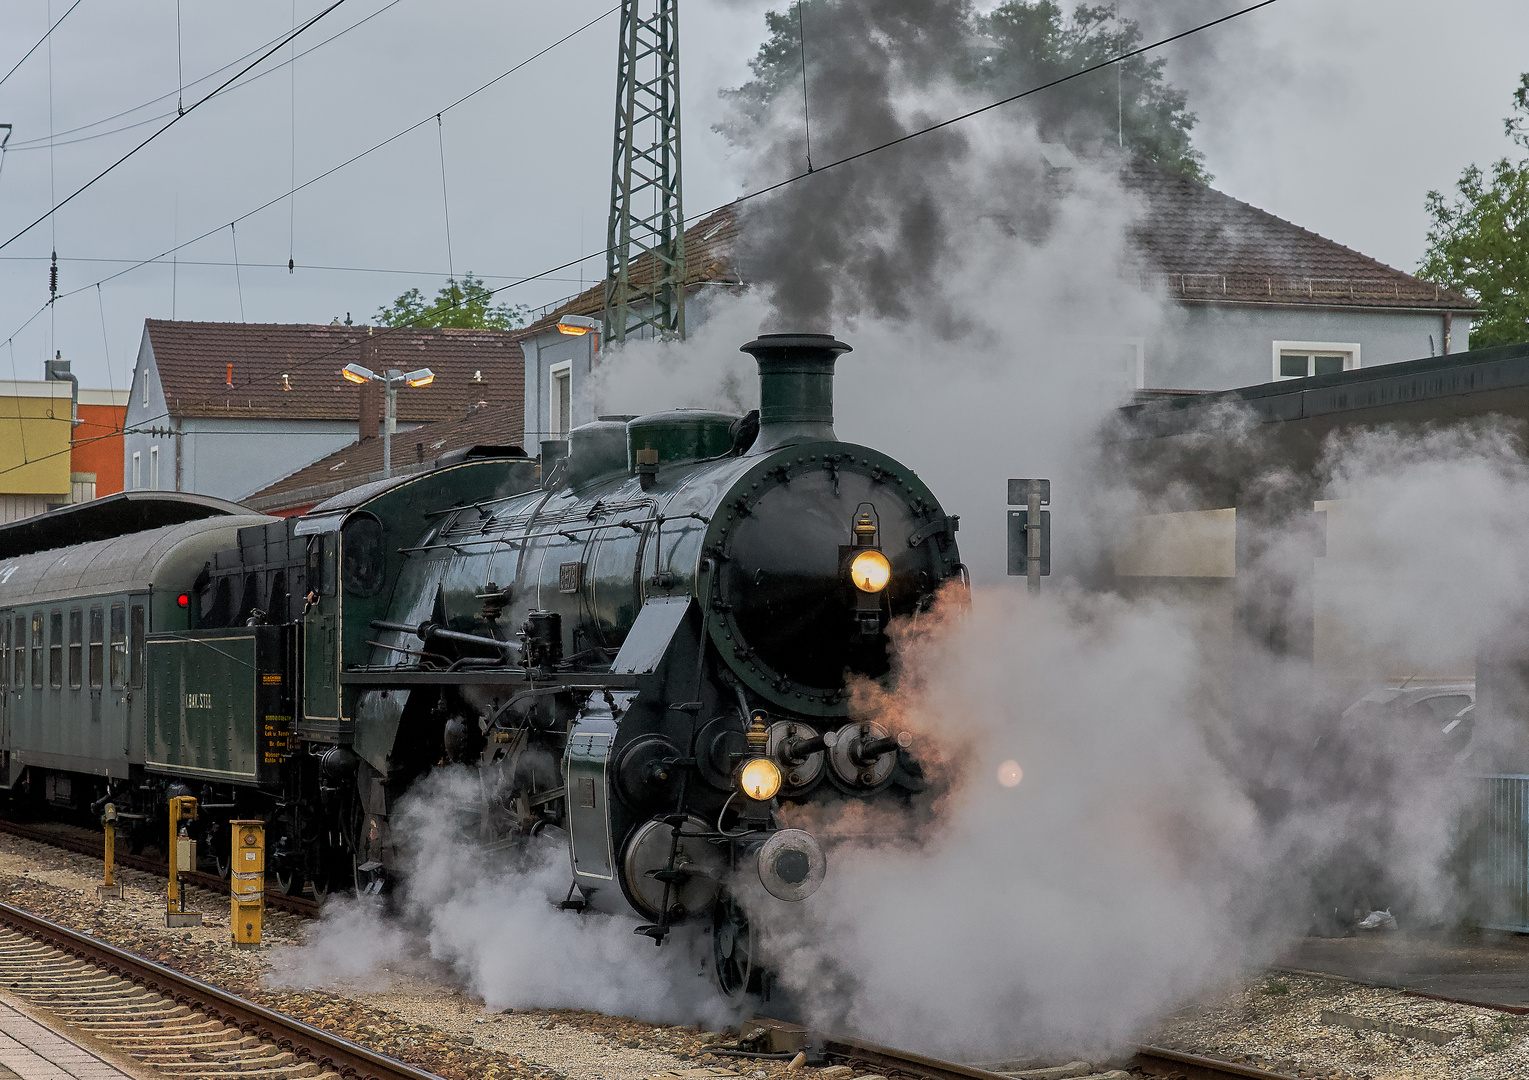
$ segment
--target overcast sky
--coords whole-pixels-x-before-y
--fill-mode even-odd
[[[60,348],[88,386],[125,385],[146,317],[323,323],[349,312],[359,323],[411,285],[433,294],[451,266],[502,284],[603,248],[608,195],[616,16],[609,15],[435,121],[450,103],[605,12],[614,0],[462,0],[449,6],[412,0],[348,0],[298,39],[298,52],[347,33],[244,87],[207,102],[44,224],[0,252],[0,345],[47,300],[47,254],[57,245],[62,299],[19,332],[0,355],[0,377],[39,378],[43,358]],[[1425,191],[1449,186],[1468,162],[1486,163],[1510,150],[1501,128],[1519,72],[1529,67],[1529,5],[1520,0],[1465,0],[1446,6],[1414,0],[1286,0],[1164,51],[1200,120],[1194,136],[1220,189],[1403,269],[1413,270],[1425,244]],[[100,134],[174,111],[181,66],[188,106],[238,69],[205,79],[293,26],[293,2],[180,0],[179,49],[175,0],[122,4],[83,0],[52,36],[51,165],[49,51],[42,47],[0,86],[0,122],[15,125],[0,171],[0,242],[66,196],[165,121]],[[709,129],[720,113],[716,90],[743,80],[770,5],[752,0],[687,0],[681,11],[686,213],[727,201],[750,179],[736,174],[725,144]],[[71,0],[9,0],[0,32],[0,73],[9,69]],[[1121,0],[1122,15],[1168,33],[1237,7],[1222,0]],[[237,224],[238,274],[228,222],[421,119],[428,122],[380,150]],[[503,294],[535,307],[579,290],[578,267]],[[170,260],[102,281],[136,261],[212,230]],[[442,191],[443,159],[451,222],[449,251]],[[296,0],[297,21],[325,5]],[[585,264],[583,282],[603,273],[601,258]],[[104,124],[97,122],[164,95],[164,99]],[[288,58],[285,49],[253,72]]]

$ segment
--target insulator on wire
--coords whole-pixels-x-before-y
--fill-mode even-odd
[[[58,278],[57,255],[56,251],[53,251],[50,269],[50,304],[56,300],[58,288]]]

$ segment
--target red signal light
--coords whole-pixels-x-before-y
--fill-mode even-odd
[[[183,593],[178,596],[177,601],[179,607],[184,609],[189,607],[189,595],[184,593]]]

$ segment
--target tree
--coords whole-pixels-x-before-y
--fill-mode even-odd
[[[1054,0],[1010,0],[985,15],[964,3],[950,7],[952,18],[941,27],[932,20],[910,30],[910,40],[919,39],[920,60],[938,67],[921,75],[948,79],[985,100],[997,100],[1099,63],[1139,46],[1142,32],[1134,21],[1117,19],[1111,7],[1078,5],[1069,17]],[[1196,116],[1187,110],[1185,95],[1165,81],[1165,60],[1138,56],[1035,95],[1009,108],[1029,108],[1042,138],[1080,148],[1112,143],[1204,182],[1204,156],[1190,144]],[[862,0],[805,0],[804,6],[766,14],[767,38],[750,64],[753,77],[741,86],[721,93],[735,108],[735,117],[717,129],[737,145],[747,142],[752,129],[765,123],[777,95],[802,86],[802,25],[806,26],[809,83],[822,77],[813,64],[832,65],[839,50],[832,38],[835,29],[850,22],[835,17],[842,6]]]
[[[427,304],[419,288],[412,288],[397,298],[392,305],[380,308],[376,316],[381,324],[393,326],[480,328],[506,330],[516,329],[524,325],[529,309],[525,307],[493,303],[493,295],[482,280],[468,272],[460,282],[453,278],[438,292],[434,302]]]
[[[1469,295],[1481,308],[1481,318],[1472,326],[1471,343],[1474,347],[1529,342],[1529,157],[1515,162],[1504,156],[1490,167],[1490,174],[1474,164],[1466,167],[1456,185],[1457,196],[1449,202],[1436,190],[1428,192],[1425,204],[1433,222],[1427,236],[1428,247],[1418,269],[1421,276]],[[1529,152],[1529,73],[1524,73],[1513,97],[1513,113],[1505,121],[1505,133],[1518,146]]]

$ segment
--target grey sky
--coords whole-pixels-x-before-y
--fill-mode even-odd
[[[360,322],[411,284],[431,293],[443,283],[448,257],[442,201],[441,138],[451,211],[451,264],[503,283],[511,275],[535,273],[604,246],[616,16],[602,21],[443,117],[439,137],[434,112],[607,9],[614,0],[462,2],[448,6],[411,1],[349,0],[299,40],[299,52],[374,13],[379,15],[295,64],[295,114],[290,67],[206,104],[57,215],[61,293],[89,286],[124,266],[76,259],[142,259],[213,228],[222,231],[180,252],[180,262],[137,269],[100,287],[112,365],[107,370],[95,288],[67,297],[14,337],[15,375],[34,379],[54,347],[72,359],[87,386],[124,385],[146,317],[170,317],[181,318],[239,320],[260,321],[325,321],[348,312]],[[1464,164],[1492,160],[1510,149],[1500,125],[1519,72],[1529,66],[1529,6],[1515,0],[1464,0],[1448,7],[1399,0],[1285,0],[1168,52],[1172,77],[1187,88],[1201,120],[1195,136],[1220,189],[1397,266],[1412,270],[1425,242],[1424,192],[1451,184]],[[177,84],[176,5],[170,0],[124,5],[84,0],[52,38],[52,129],[62,132],[168,93],[167,101],[88,131],[58,137],[61,143],[174,109]],[[686,208],[691,214],[729,199],[743,183],[711,125],[718,116],[717,87],[739,83],[764,29],[759,0],[693,0],[682,7]],[[0,121],[16,125],[0,176],[0,241],[47,208],[50,153],[34,147],[49,133],[48,55],[44,47],[0,87]],[[188,80],[207,74],[291,28],[292,0],[234,5],[181,0],[181,60]],[[44,303],[54,226],[45,224],[0,253],[0,344]],[[52,189],[60,199],[156,128],[150,125],[54,149]],[[9,68],[71,0],[12,0],[0,33],[0,72]],[[299,183],[425,117],[423,127],[297,195],[237,224],[239,282],[232,263],[229,221],[287,190],[293,166]],[[1122,0],[1122,13],[1157,31],[1176,29],[1237,6],[1220,0],[1170,3]],[[576,268],[503,294],[534,307],[578,290]],[[317,270],[313,266],[401,269],[406,275]],[[0,377],[11,377],[11,349],[0,350]],[[324,5],[296,0],[299,21]],[[603,263],[585,263],[584,281],[599,277]],[[215,85],[204,81],[186,93],[188,103]]]

